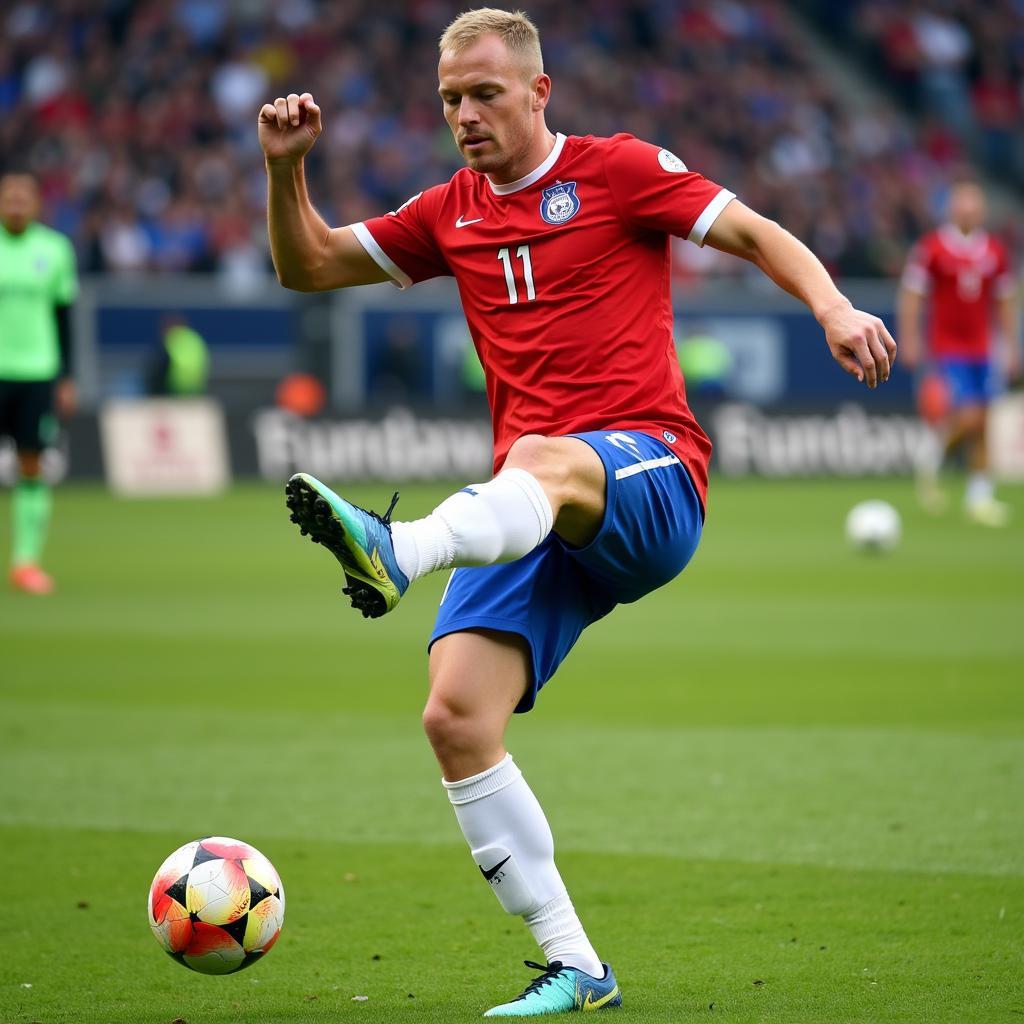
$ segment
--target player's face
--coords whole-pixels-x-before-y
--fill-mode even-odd
[[[444,107],[444,114],[464,159],[471,168],[492,177],[498,183],[515,180],[532,170],[530,163],[550,88],[550,80],[543,74],[528,77],[528,72],[497,36],[487,35],[457,54],[445,50],[439,62],[439,91]]]
[[[38,205],[38,192],[33,178],[27,175],[11,174],[0,179],[0,221],[9,232],[16,234],[23,232],[36,216]]]
[[[972,183],[964,183],[954,186],[951,192],[949,208],[951,221],[964,233],[968,233],[984,225],[987,213],[985,195],[980,187]]]

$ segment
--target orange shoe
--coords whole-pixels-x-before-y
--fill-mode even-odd
[[[12,568],[9,578],[10,583],[13,588],[32,595],[46,595],[52,593],[54,589],[54,580],[38,566],[33,564],[24,564]]]

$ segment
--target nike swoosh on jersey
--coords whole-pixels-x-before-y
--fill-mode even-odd
[[[469,225],[483,221],[485,218],[478,218],[471,220],[463,220],[462,216],[460,216],[455,223],[455,228],[462,228]]]

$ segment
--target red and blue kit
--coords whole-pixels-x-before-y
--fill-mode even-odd
[[[514,441],[528,432],[556,436],[596,430],[635,430],[656,438],[683,461],[704,503],[711,444],[689,409],[674,345],[670,293],[670,235],[678,235],[699,244],[734,194],[689,169],[674,154],[622,133],[611,138],[558,136],[548,159],[521,180],[501,185],[466,167],[447,182],[418,194],[393,213],[351,226],[364,248],[401,288],[438,276],[455,277],[469,329],[484,368],[493,420],[496,472]]]
[[[913,249],[904,272],[902,285],[910,291],[929,296],[928,337],[930,354],[937,359],[979,363],[989,361],[994,330],[993,317],[994,301],[1012,294],[1017,287],[1005,247],[999,240],[980,229],[966,236],[951,225],[944,225],[924,236]]]

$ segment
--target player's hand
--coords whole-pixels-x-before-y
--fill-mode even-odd
[[[54,394],[56,411],[60,419],[65,420],[74,415],[78,407],[77,387],[71,378],[65,377],[57,381]]]
[[[822,318],[821,324],[825,332],[827,342],[834,358],[849,373],[872,388],[888,380],[896,355],[896,343],[880,318],[859,310],[847,303],[829,310]]]
[[[311,94],[307,92],[300,95],[292,93],[285,97],[277,97],[273,103],[263,104],[258,119],[258,134],[260,143],[268,160],[298,162],[309,151],[322,130],[320,109],[315,103]]]

